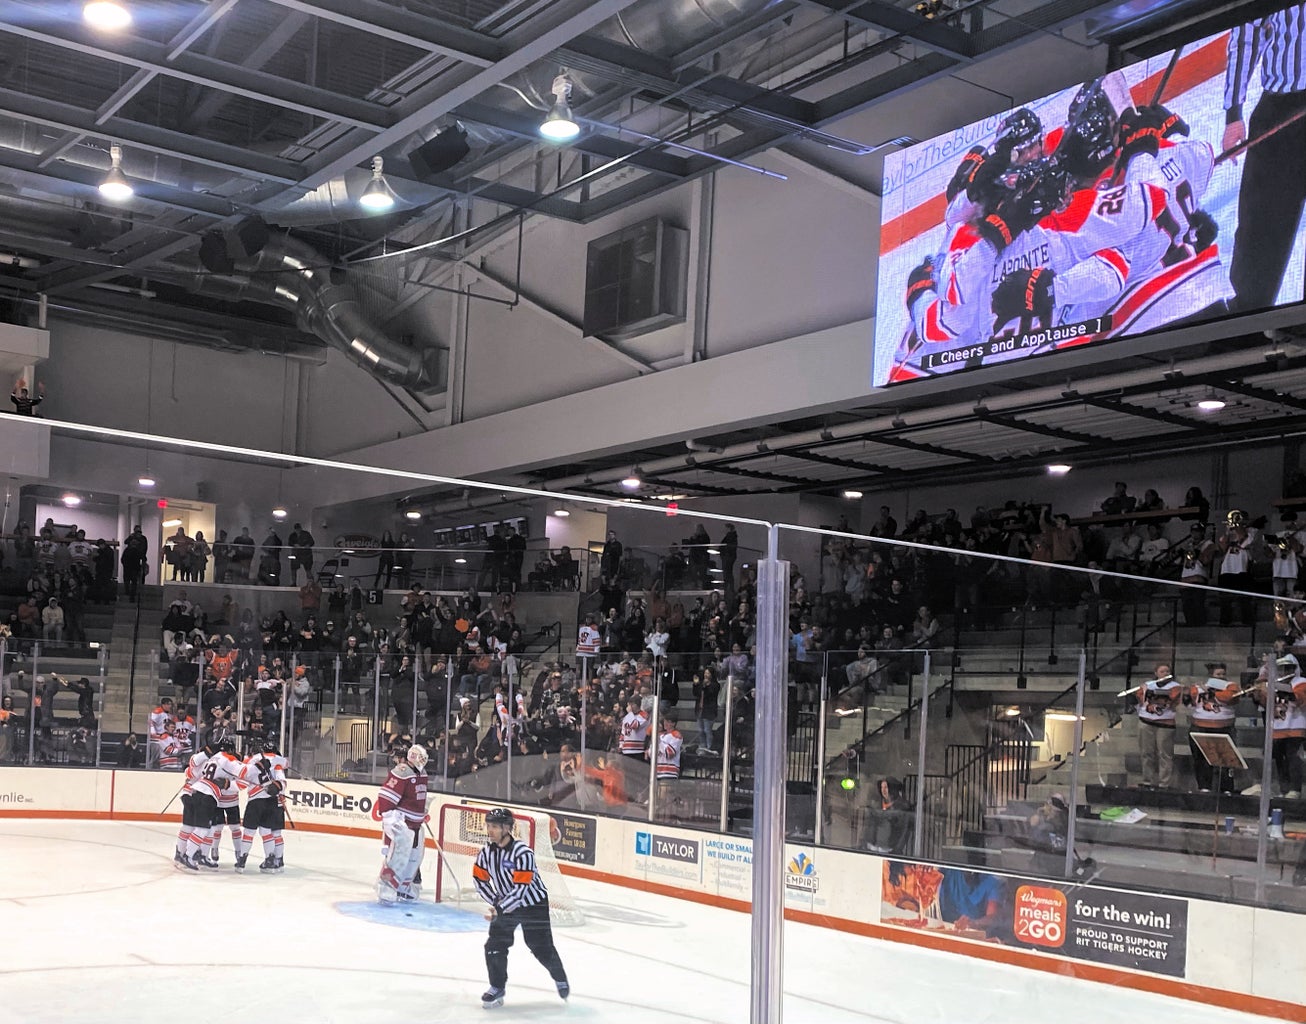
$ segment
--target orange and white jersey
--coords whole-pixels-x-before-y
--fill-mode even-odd
[[[159,756],[158,767],[163,770],[177,770],[180,766],[182,751],[182,746],[175,734],[165,734],[159,741]]]
[[[282,755],[262,752],[249,755],[244,762],[240,771],[239,779],[241,787],[246,790],[247,801],[272,798],[277,795],[267,790],[268,783],[276,781],[283,791],[285,789],[287,761]]]
[[[1306,699],[1306,677],[1298,674],[1290,679],[1282,680],[1273,687],[1273,707],[1272,730],[1274,738],[1285,738],[1306,736],[1306,710],[1302,707]]]
[[[223,751],[212,756],[205,765],[194,787],[194,792],[212,796],[221,808],[238,804],[238,781],[243,762],[233,754]]]
[[[189,716],[177,718],[174,734],[181,745],[183,751],[193,750],[196,727],[194,719]]]
[[[187,763],[185,780],[182,792],[191,793],[196,782],[201,778],[204,767],[210,758],[209,754],[202,749],[191,756]]]
[[[642,755],[648,731],[648,715],[642,711],[628,713],[623,719],[621,724],[620,753],[628,755]]]
[[[159,742],[165,734],[165,726],[168,721],[174,720],[172,713],[166,710],[161,706],[157,706],[149,715],[149,739]]]
[[[1138,716],[1140,720],[1155,726],[1174,727],[1176,719],[1176,704],[1183,689],[1182,684],[1172,676],[1162,680],[1148,680],[1139,694]]]
[[[656,776],[660,779],[678,779],[680,776],[683,741],[681,734],[675,729],[661,734],[658,741],[658,757],[656,769]]]
[[[220,680],[225,680],[233,674],[237,656],[235,650],[224,655],[210,649],[205,655],[209,666],[213,671],[215,677]]]
[[[1238,686],[1236,682],[1211,676],[1205,683],[1193,686],[1190,692],[1193,703],[1192,707],[1191,726],[1198,729],[1223,729],[1234,724],[1236,714],[1234,706],[1237,700]]]

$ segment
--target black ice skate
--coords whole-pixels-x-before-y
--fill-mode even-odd
[[[568,981],[556,982],[558,995],[565,1001],[568,1000],[570,992],[570,987]]]
[[[482,996],[482,1004],[484,1009],[489,1009],[503,1005],[504,989],[495,987],[490,987]]]
[[[199,873],[199,867],[192,859],[183,855],[177,863],[178,868]]]
[[[270,873],[274,872],[276,868],[274,858],[269,855],[265,859],[259,866],[259,871]]]
[[[244,874],[248,855],[244,854],[237,857],[235,863],[234,868],[237,873]]]

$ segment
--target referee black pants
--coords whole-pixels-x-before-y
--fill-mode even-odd
[[[1244,151],[1245,164],[1238,199],[1238,219],[1229,278],[1236,294],[1233,303],[1236,312],[1250,312],[1272,307],[1282,282],[1306,198],[1306,116]],[[1306,109],[1306,91],[1287,93],[1264,93],[1253,111],[1248,125],[1247,138],[1253,140]]]
[[[506,988],[508,951],[514,942],[516,928],[520,925],[527,948],[546,969],[556,983],[567,982],[567,976],[553,941],[548,900],[540,904],[497,915],[490,923],[489,934],[485,947],[485,956],[490,987],[501,989]]]

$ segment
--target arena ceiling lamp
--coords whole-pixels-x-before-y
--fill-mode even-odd
[[[637,466],[632,468],[631,472],[620,481],[621,486],[629,490],[633,490],[637,489],[642,485],[642,481],[639,468]]]
[[[1217,412],[1222,410],[1227,407],[1227,402],[1220,397],[1213,388],[1208,388],[1206,393],[1201,399],[1197,401],[1196,406],[1200,411],[1207,412]]]
[[[120,31],[132,24],[132,16],[128,6],[115,0],[90,0],[83,6],[83,17],[87,24],[98,30],[107,31]]]
[[[157,480],[152,475],[145,473],[138,477],[137,482],[138,486],[145,489],[156,487]]]
[[[551,513],[556,517],[565,518],[570,516],[571,514],[569,510],[564,508],[558,508]]]
[[[162,520],[161,526],[166,529],[178,527],[183,525],[183,520],[179,518],[173,518]]]
[[[272,509],[271,514],[273,518],[279,521],[282,521],[288,518],[288,510],[282,505],[279,504]]]
[[[461,556],[454,559],[455,564],[462,565],[467,563],[467,559]]]
[[[557,75],[552,84],[554,99],[545,119],[538,128],[540,135],[551,142],[564,143],[572,141],[580,134],[581,128],[575,119],[569,103],[572,91],[572,83],[569,77],[565,73]]]
[[[73,508],[77,507],[82,503],[82,499],[79,495],[69,492],[62,495],[61,500],[66,507]]]
[[[410,508],[404,514],[406,519],[410,521],[418,521],[422,519],[423,515],[421,511],[415,508]]]
[[[848,500],[857,500],[863,498],[863,492],[856,489],[845,489],[842,493],[842,497]]]
[[[1069,464],[1059,463],[1055,463],[1047,465],[1047,474],[1054,476],[1063,476],[1069,473],[1072,468]]]
[[[134,188],[121,169],[122,148],[115,144],[110,146],[111,167],[98,187],[99,194],[107,200],[113,202],[122,202],[131,198],[134,194]]]
[[[384,161],[379,155],[372,158],[372,177],[364,189],[358,201],[360,206],[370,212],[378,213],[388,211],[395,206],[395,196],[383,173]]]

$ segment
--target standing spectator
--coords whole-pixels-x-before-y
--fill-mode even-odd
[[[599,565],[602,605],[610,609],[624,606],[624,591],[621,584],[621,570],[624,548],[615,531],[608,529],[605,542],[601,552]]]
[[[717,752],[713,750],[714,736],[721,690],[715,669],[710,664],[694,675],[692,695],[694,700],[696,724],[698,728],[700,753],[711,755]]]
[[[147,563],[149,543],[138,523],[124,542],[121,558],[125,591],[129,600],[136,600],[139,586],[143,583],[148,567]]]
[[[375,576],[372,589],[381,589],[381,581],[383,574],[385,579],[384,589],[390,589],[395,568],[396,545],[391,530],[387,529],[382,533],[378,566]]]
[[[878,519],[871,527],[869,531],[870,536],[888,539],[895,537],[897,533],[897,521],[892,517],[890,507],[886,505],[881,506]]]
[[[1127,483],[1118,481],[1114,485],[1114,490],[1112,495],[1103,500],[1100,507],[1102,512],[1108,514],[1120,514],[1134,511],[1138,500],[1127,493]]]
[[[505,585],[512,593],[516,593],[520,587],[526,552],[526,539],[516,528],[509,526],[507,533],[507,564]]]
[[[1272,563],[1271,575],[1274,597],[1289,597],[1295,588],[1299,570],[1299,557],[1302,550],[1301,538],[1296,528],[1296,514],[1289,512],[1281,516],[1281,529],[1270,548]]]
[[[281,566],[281,554],[283,542],[276,530],[275,525],[270,525],[268,532],[262,542],[262,554],[259,575],[259,583],[268,586],[281,586],[282,571]]]
[[[735,524],[729,523],[718,547],[727,602],[733,600],[736,587],[735,574],[735,569],[738,547],[738,537]]]
[[[703,589],[707,587],[710,558],[708,552],[711,542],[703,523],[699,522],[691,536],[685,540],[691,583],[695,588]],[[671,589],[673,584],[668,580],[666,589]]]
[[[229,582],[227,575],[232,555],[232,551],[226,530],[219,530],[212,548],[214,564],[214,582],[219,583]]]
[[[395,549],[395,567],[398,586],[402,588],[410,585],[414,560],[415,542],[405,531],[401,533]]]
[[[298,581],[298,570],[302,569],[305,574],[306,581],[312,579],[312,572],[314,564],[314,547],[315,541],[313,535],[299,523],[295,523],[287,541],[291,549],[290,557],[292,570],[290,582],[293,586]]]
[[[1174,677],[1168,664],[1158,664],[1155,671],[1155,678],[1144,683],[1138,690],[1139,739],[1143,778],[1141,785],[1145,788],[1171,789],[1173,782],[1174,747],[1177,706],[1185,688]]]
[[[196,534],[191,543],[190,556],[190,577],[193,581],[202,583],[206,581],[206,577],[209,558],[212,550],[205,538],[203,532],[197,530]]]
[[[478,589],[488,589],[492,592],[498,592],[507,552],[507,544],[500,525],[496,524],[493,530],[486,539],[487,552],[484,556],[478,580]]]
[[[1180,582],[1203,586],[1209,583],[1210,573],[1217,549],[1215,543],[1206,537],[1206,526],[1200,522],[1190,526],[1189,537],[1176,547],[1181,564]],[[1206,592],[1195,588],[1187,588],[1181,591],[1180,599],[1185,624],[1191,626],[1205,626],[1207,621]]]
[[[1056,565],[1065,566],[1078,565],[1083,551],[1083,542],[1079,531],[1070,525],[1070,517],[1064,513],[1058,513],[1049,520],[1045,512],[1044,527],[1044,535],[1050,551],[1052,562]],[[1071,578],[1071,573],[1056,573],[1052,582],[1053,593],[1060,596],[1063,602],[1067,593],[1077,594],[1077,580]],[[1117,485],[1118,489],[1124,485]]]
[[[1253,540],[1247,527],[1247,514],[1239,509],[1234,509],[1227,514],[1227,529],[1218,542],[1221,558],[1218,584],[1223,591],[1249,591],[1253,588],[1251,551]],[[1240,625],[1253,625],[1255,620],[1254,598],[1223,592],[1220,596],[1220,626],[1232,625],[1233,609],[1235,602],[1239,612]]]
[[[1183,506],[1197,509],[1196,518],[1199,522],[1205,523],[1209,520],[1210,506],[1209,500],[1204,495],[1200,487],[1193,486],[1186,491]]]
[[[178,581],[179,577],[183,581],[189,581],[191,577],[190,566],[190,556],[192,541],[182,526],[178,526],[175,534],[166,540],[165,559],[172,568],[171,581]]]
[[[256,544],[250,533],[250,527],[242,527],[241,534],[232,541],[231,552],[230,556],[237,582],[247,582],[250,578],[250,572],[254,558]]]
[[[42,382],[38,382],[37,389],[38,394],[34,397],[29,395],[26,380],[20,377],[16,382],[14,389],[11,393],[11,401],[15,407],[16,415],[32,417],[37,416],[36,407],[43,402],[45,395],[45,387]]]

